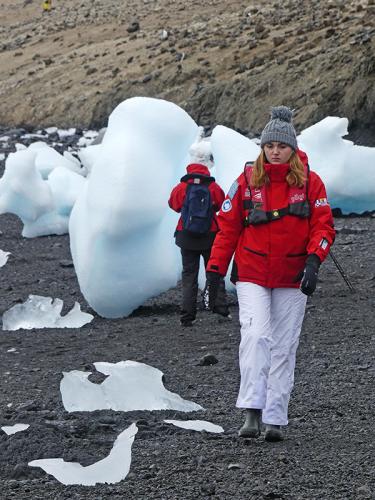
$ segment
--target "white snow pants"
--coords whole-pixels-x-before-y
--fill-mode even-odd
[[[239,306],[239,316],[241,328],[241,340],[239,350],[239,361],[241,377],[240,388],[236,406],[240,408],[262,409],[262,420],[264,424],[283,425],[288,425],[288,404],[294,381],[294,374],[296,355],[303,320],[307,297],[298,289],[292,288],[267,288],[248,282],[237,282],[236,286]]]

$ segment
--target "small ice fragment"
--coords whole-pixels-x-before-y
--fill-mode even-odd
[[[185,429],[199,431],[204,431],[214,433],[221,433],[225,430],[220,426],[207,421],[199,420],[189,420],[185,421],[175,420],[164,420],[164,422],[175,425],[176,426]]]
[[[79,328],[93,320],[93,315],[80,311],[80,305],[76,302],[71,311],[64,316],[60,315],[63,305],[63,301],[57,298],[53,300],[53,298],[34,295],[29,295],[28,299],[22,304],[15,305],[3,314],[3,330],[11,330],[39,328]]]
[[[68,129],[58,129],[57,131],[58,137],[59,135],[60,140],[64,138],[65,137],[71,136],[75,134],[76,133],[76,129],[74,128],[70,128]]]
[[[85,467],[76,462],[65,462],[62,458],[47,459],[43,459],[31,461],[28,465],[32,467],[40,467],[47,473],[52,475],[60,482],[65,485],[78,485],[93,486],[104,483],[111,484],[117,483],[125,478],[130,470],[131,460],[131,447],[138,429],[134,423],[121,433],[117,438],[111,451],[107,457],[89,466]]]
[[[10,254],[10,252],[5,252],[2,250],[0,250],[0,267],[3,267],[6,263]]]
[[[21,424],[16,424],[12,426],[4,426],[0,428],[8,435],[12,435],[18,432],[24,431],[25,430],[29,428],[30,426],[29,424],[25,424],[19,423]],[[7,405],[8,407],[10,406],[8,405]]]
[[[187,412],[202,410],[201,406],[191,401],[185,400],[175,393],[169,391],[164,387],[162,379],[163,374],[160,370],[148,365],[129,360],[116,363],[94,362],[97,371],[109,376],[100,384],[91,383],[88,379],[90,372],[83,372],[75,370],[64,374],[60,387],[64,407],[68,412],[81,411],[92,411],[106,409],[118,411],[149,410],[166,410],[170,409]]]

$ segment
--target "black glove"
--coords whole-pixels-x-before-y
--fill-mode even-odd
[[[209,305],[209,310],[213,310],[215,305],[219,289],[220,283],[222,276],[218,273],[210,271],[209,271],[207,272],[206,273],[206,287],[208,291]]]
[[[308,296],[312,295],[316,288],[319,268],[321,264],[319,257],[315,254],[310,254],[307,258],[304,270],[297,276],[296,281],[301,280],[300,289],[304,294]]]

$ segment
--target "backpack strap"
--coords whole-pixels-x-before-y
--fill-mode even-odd
[[[196,183],[206,184],[210,184],[210,183],[215,181],[215,177],[209,176],[202,174],[196,174],[192,173],[190,174],[185,174],[182,178],[181,176],[180,182],[187,182],[192,179],[198,179],[201,181]]]

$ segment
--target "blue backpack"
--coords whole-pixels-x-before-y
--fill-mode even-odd
[[[212,223],[214,212],[210,192],[207,183],[188,183],[186,191],[185,200],[181,210],[182,221],[183,229],[191,235],[198,237],[202,236],[208,233]]]

